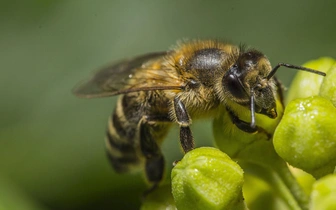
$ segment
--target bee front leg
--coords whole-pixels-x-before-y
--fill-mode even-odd
[[[267,137],[267,139],[271,139],[272,135],[270,134],[264,129],[258,126],[257,126],[254,128],[253,128],[249,125],[251,124],[240,119],[239,118],[235,113],[230,110],[227,110],[230,116],[232,123],[234,124],[241,130],[248,133],[264,133]]]
[[[228,112],[233,123],[234,124],[241,130],[248,133],[256,133],[258,130],[257,126],[254,128],[249,125],[251,124],[240,119],[239,118],[235,113],[230,110],[228,110]]]
[[[192,134],[190,127],[191,121],[184,104],[183,103],[178,97],[175,97],[174,100],[174,113],[175,111],[176,120],[180,127],[180,142],[183,149],[185,153],[189,152],[189,151],[194,149],[194,142]]]

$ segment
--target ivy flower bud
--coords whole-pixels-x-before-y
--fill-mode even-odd
[[[218,149],[205,147],[195,149],[187,153],[182,160],[178,162],[172,171],[172,191],[176,206],[179,210],[190,209],[199,210],[210,209],[245,209],[245,205],[242,194],[243,178],[243,171],[237,163],[233,161],[225,154]]]
[[[334,65],[328,71],[326,76],[323,80],[323,82],[321,85],[319,95],[329,99],[333,104],[336,108],[336,60],[334,60]]]
[[[312,96],[319,95],[321,85],[326,77],[325,77],[315,74],[308,72],[303,71],[299,71],[293,80],[288,93],[287,102],[291,102],[289,101],[299,98],[304,98]],[[325,57],[323,57],[316,60],[313,60],[306,63],[303,66],[327,73],[327,78],[329,74],[329,70],[332,69],[335,64],[335,60],[331,58]],[[335,84],[334,87],[335,89]]]
[[[333,172],[336,164],[336,134],[335,130],[336,120],[336,108],[329,100],[319,96],[302,99],[297,99],[290,102],[286,108],[284,115],[280,123],[276,129],[273,140],[275,149],[278,154],[281,157],[290,164],[312,174],[316,178],[320,178],[320,177]]]
[[[161,186],[146,196],[142,203],[141,210],[154,210],[152,209],[159,210],[176,210],[176,208],[174,200],[171,193],[171,186],[167,184],[162,186]]]
[[[313,189],[311,196],[311,210],[322,210],[320,209],[327,210],[331,210],[336,209],[336,202],[335,197],[336,199],[336,174],[332,174],[334,175],[329,175],[319,180],[314,184]]]

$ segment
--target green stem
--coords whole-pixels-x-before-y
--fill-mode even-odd
[[[309,199],[305,192],[303,190],[301,186],[300,186],[295,178],[290,171],[288,167],[285,163],[284,163],[274,168],[276,170],[277,174],[288,189],[299,205],[303,210],[308,210],[309,203]]]
[[[301,210],[303,209],[297,200],[297,199],[292,193],[284,181],[279,175],[278,173],[274,171],[254,163],[252,163],[246,162],[248,163],[242,165],[245,171],[267,182],[275,193],[284,200],[287,205],[289,210]]]
[[[272,186],[274,186],[276,191],[288,204],[292,210],[307,210],[309,203],[308,197],[303,190],[299,185],[295,178],[291,173],[285,161],[280,158],[275,151],[272,142],[260,141],[255,143],[252,145],[248,146],[237,155],[237,159],[241,161],[245,161],[251,164],[261,166],[257,168],[264,168],[262,169],[256,169],[252,171],[265,180]]]

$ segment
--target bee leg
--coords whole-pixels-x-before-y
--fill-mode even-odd
[[[254,133],[258,131],[258,127],[252,128],[250,125],[250,123],[244,121],[239,119],[239,117],[234,113],[230,110],[228,110],[230,117],[233,123],[234,124],[241,130],[248,133]]]
[[[146,158],[145,163],[145,172],[147,179],[150,183],[153,183],[153,186],[144,193],[144,197],[145,196],[154,190],[155,190],[161,180],[162,180],[164,172],[164,159],[159,146],[154,138],[153,138],[151,126],[148,122],[147,117],[144,117],[140,122],[140,145],[141,151],[145,158]]]
[[[194,149],[194,142],[192,134],[190,127],[191,121],[184,104],[183,103],[178,97],[175,97],[174,100],[174,109],[177,122],[179,124],[180,128],[180,142],[183,149],[185,153],[189,152],[189,151]]]
[[[272,135],[270,134],[264,129],[258,126],[257,126],[254,128],[251,127],[249,123],[242,120],[230,110],[228,110],[230,117],[233,123],[234,124],[241,130],[248,133],[264,133],[267,137],[267,139],[271,139],[272,137]]]

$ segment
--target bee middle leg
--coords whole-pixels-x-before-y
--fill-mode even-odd
[[[187,111],[184,104],[183,103],[178,97],[175,97],[174,102],[174,110],[177,122],[179,124],[180,128],[180,142],[183,149],[185,153],[189,152],[189,151],[194,149],[194,142],[192,134],[190,127],[191,121]]]

